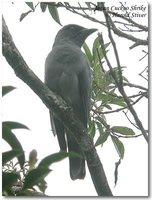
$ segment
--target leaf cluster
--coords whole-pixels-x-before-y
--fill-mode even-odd
[[[11,150],[3,152],[2,157],[2,190],[3,196],[46,196],[45,191],[47,187],[47,182],[46,184],[45,177],[52,171],[49,167],[54,163],[60,161],[66,157],[79,156],[79,155],[73,152],[60,152],[49,155],[42,159],[38,165],[37,162],[37,151],[33,150],[30,152],[28,162],[25,158],[25,153],[23,149],[22,145],[16,136],[13,130],[20,129],[25,129],[30,130],[27,126],[18,122],[8,121],[2,122],[2,136],[4,140],[8,143],[11,148]],[[2,89],[3,96],[15,89],[14,87],[10,86],[4,86]]]
[[[94,40],[92,50],[91,50],[85,42],[83,48],[91,67],[92,73],[92,83],[91,106],[91,113],[88,125],[88,133],[94,138],[95,142],[95,146],[103,146],[109,137],[113,143],[117,153],[118,153],[119,159],[123,159],[125,150],[125,147],[119,137],[124,137],[129,136],[131,137],[135,135],[134,131],[130,128],[123,126],[117,126],[110,127],[107,121],[106,116],[104,113],[104,110],[113,110],[113,104],[119,108],[126,108],[127,106],[123,98],[124,97],[119,96],[117,91],[117,87],[109,69],[108,70],[104,69],[103,65],[104,61],[104,53],[108,52],[107,48],[109,47],[110,43],[106,43],[104,46],[104,50],[102,46],[101,48],[99,37]],[[119,72],[116,66],[113,71],[119,81]],[[118,169],[118,165],[116,165],[115,172],[115,184],[117,181],[116,172]],[[128,83],[128,81],[123,75],[123,81]],[[94,137],[98,135],[98,137]],[[122,69],[123,71],[123,66]]]
[[[34,4],[33,2],[26,2],[26,5],[31,9],[26,12],[21,14],[20,18],[20,22],[21,21],[30,14],[30,13],[35,12],[36,7],[39,5],[41,9],[41,10],[43,13],[46,12],[46,11],[48,7],[48,10],[52,18],[60,25],[61,25],[61,24],[57,8],[55,5],[55,2],[42,2],[35,5]]]

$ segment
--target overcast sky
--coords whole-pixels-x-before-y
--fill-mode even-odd
[[[38,159],[40,160],[48,155],[59,151],[57,139],[51,132],[51,129],[48,110],[38,97],[34,94],[32,90],[18,78],[16,76],[11,68],[7,63],[3,57],[1,62],[2,68],[2,85],[11,85],[18,88],[3,98],[2,116],[2,120],[17,121],[26,125],[30,128],[30,131],[26,130],[18,130],[14,131],[23,146],[27,156],[32,149],[37,149],[38,153]],[[61,27],[53,20],[48,12],[42,13],[39,8],[28,16],[21,22],[19,22],[20,14],[29,10],[28,6],[21,2],[17,2],[13,5],[8,1],[3,1],[2,9],[5,20],[15,43],[20,52],[29,66],[40,79],[44,81],[44,67],[45,59],[52,47],[55,35]],[[97,148],[101,161],[103,165],[111,188],[114,195],[119,196],[143,196],[147,195],[148,183],[148,153],[147,144],[142,136],[135,139],[121,139],[125,146],[125,154],[119,169],[119,179],[116,187],[114,187],[114,176],[115,162],[117,162],[119,158],[111,141],[109,140],[101,147]],[[73,181],[70,178],[69,173],[68,158],[51,166],[52,172],[48,175],[46,179],[48,186],[45,194],[52,196],[96,196],[96,192],[93,185],[88,171],[85,179]],[[128,47],[132,45],[131,41],[116,37],[119,55],[122,66],[128,66],[124,73],[131,83],[139,84],[146,87],[146,81],[137,74],[141,72],[147,61],[139,62],[139,60],[143,55],[140,48],[136,48],[130,51]],[[94,23],[80,17],[62,9],[59,9],[59,13],[61,22],[64,25],[72,23],[81,25],[87,28],[98,28],[103,34],[105,41],[109,42],[106,28],[101,27],[100,24]],[[137,105],[135,110],[140,111],[139,116],[145,127],[147,128],[148,119],[147,108],[147,101],[142,100],[138,107]],[[107,116],[108,123],[112,125],[131,125],[127,121],[124,115],[110,114],[112,115]],[[95,33],[87,39],[87,41],[91,47],[97,33]],[[143,18],[135,19],[140,23],[147,25],[147,17]],[[4,142],[3,146],[3,150],[10,149]],[[111,50],[109,53],[110,58],[114,60]],[[132,91],[128,89],[127,93],[132,93]],[[147,3],[144,4],[147,10]],[[134,3],[132,3],[127,6],[134,5]],[[90,15],[94,15],[90,11]],[[96,15],[100,17],[98,12]]]

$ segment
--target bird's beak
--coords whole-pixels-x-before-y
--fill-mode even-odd
[[[99,29],[88,29],[89,34],[93,34],[92,33],[97,31]]]
[[[87,37],[98,30],[99,29],[85,29],[82,31],[85,36],[86,37]]]
[[[77,35],[75,39],[77,39],[77,42],[80,47],[82,46],[87,37],[93,33],[94,32],[98,30],[96,29],[91,29],[83,28]]]

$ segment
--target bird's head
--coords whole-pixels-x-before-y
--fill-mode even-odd
[[[78,25],[72,24],[70,24],[65,26],[61,29],[60,29],[56,36],[55,41],[55,43],[62,42],[62,41],[66,41],[66,42],[70,41],[79,46],[80,47],[82,46],[86,38],[91,34],[96,31],[98,30],[96,29],[88,29]]]

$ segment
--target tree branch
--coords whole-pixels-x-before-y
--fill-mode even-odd
[[[137,88],[143,90],[148,91],[148,89],[142,86],[134,84],[127,82],[129,83],[126,82],[122,84],[125,86],[127,86]]]
[[[82,8],[78,7],[70,6],[69,2],[68,4],[66,4],[60,3],[62,4],[58,7],[63,7],[67,10],[73,13],[81,16],[91,21],[101,24],[105,26],[105,22],[100,21],[95,18],[90,16],[91,15],[81,13],[75,10],[80,10],[83,11],[87,9],[85,9],[81,7]],[[89,10],[88,7],[87,10]]]
[[[89,20],[100,24],[104,26],[106,26],[106,23],[103,21],[97,20],[96,18],[92,17],[85,12],[83,11],[94,10],[94,11],[96,10],[96,6],[93,4],[90,5],[94,6],[89,8],[85,7],[80,7],[72,6],[68,3],[63,3],[59,2],[61,3],[54,3],[54,6],[58,7],[62,7],[75,14],[77,14]],[[132,35],[126,33],[122,31],[117,28],[112,20],[110,21],[111,27],[111,28],[114,32],[117,35],[121,37],[125,38],[134,42],[134,44],[129,48],[131,49],[137,46],[142,45],[148,45],[148,39],[146,40],[142,40],[144,39],[137,38]],[[114,14],[112,15],[117,14],[118,17],[122,18],[122,19],[127,21],[137,27],[147,32],[149,27],[143,26],[135,22],[134,21],[123,16],[118,14],[111,11],[107,11],[107,13]],[[104,10],[103,7],[102,7],[100,11]],[[78,12],[78,11],[82,11],[83,13]],[[106,9],[105,10],[106,12]]]
[[[49,89],[33,72],[28,66],[19,52],[14,43],[4,20],[3,18],[3,22],[2,37],[3,38],[2,45],[2,49],[3,55],[6,59],[9,64],[14,70],[17,76],[23,81],[34,91],[47,107],[49,109],[53,111],[56,115],[72,133],[77,140],[84,153],[91,176],[96,190],[99,196],[112,196],[112,193],[108,184],[106,176],[101,162],[94,146],[92,138],[89,136],[81,123],[77,118],[70,107],[68,107],[61,97],[57,96],[56,94],[49,90]]]

